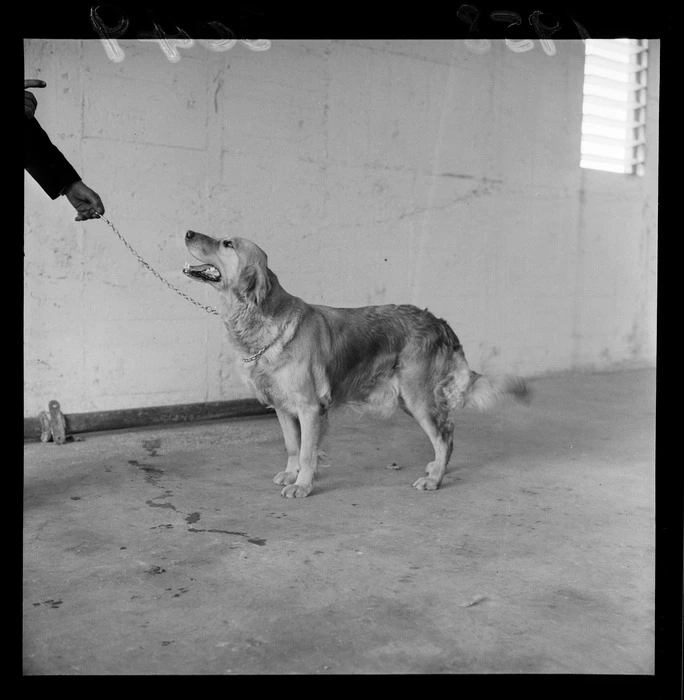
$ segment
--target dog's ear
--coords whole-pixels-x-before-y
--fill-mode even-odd
[[[258,262],[247,265],[240,275],[239,288],[240,293],[250,302],[258,306],[261,305],[268,295],[271,289],[271,283],[269,279],[267,270],[264,265]]]

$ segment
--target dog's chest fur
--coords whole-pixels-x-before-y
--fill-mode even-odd
[[[273,363],[269,358],[259,358],[245,368],[245,375],[252,386],[259,401],[269,406],[294,412],[301,403],[319,402],[315,385],[300,381],[296,373],[289,368],[279,367],[277,361]],[[305,387],[311,387],[312,391],[306,391]]]
[[[248,382],[252,386],[259,401],[272,407],[292,409],[303,399],[317,401],[316,382],[310,383],[304,379],[310,378],[312,370],[310,362],[295,361],[288,344],[297,330],[297,321],[293,320],[280,328],[276,326],[271,327],[267,325],[263,327],[266,333],[259,341],[263,343],[259,349],[267,348],[263,354],[250,362],[241,362],[243,373]],[[313,392],[301,391],[307,386],[314,388]]]

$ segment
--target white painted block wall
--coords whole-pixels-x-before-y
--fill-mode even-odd
[[[642,178],[579,169],[583,66],[583,42],[557,42],[554,57],[539,48],[516,54],[499,41],[481,56],[456,41],[274,41],[268,51],[254,52],[240,44],[221,54],[196,45],[172,64],[154,42],[120,41],[126,59],[110,61],[99,41],[25,41],[25,76],[46,80],[48,87],[37,91],[37,119],[91,187],[102,196],[109,217],[134,248],[168,280],[204,304],[214,304],[213,290],[187,280],[180,271],[187,256],[182,235],[189,228],[215,235],[237,235],[253,239],[268,253],[270,265],[286,289],[312,302],[344,306],[412,302],[449,320],[464,345],[471,366],[480,371],[511,371],[530,376],[571,369],[603,369],[655,363],[659,42],[651,42],[647,172]],[[143,268],[102,221],[75,222],[73,208],[62,198],[54,202],[25,174],[25,416],[34,416],[56,397],[67,413],[251,397],[219,320],[174,294]]]

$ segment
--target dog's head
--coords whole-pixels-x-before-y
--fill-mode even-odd
[[[186,263],[183,271],[189,277],[212,285],[220,291],[233,293],[239,298],[256,305],[261,305],[270,292],[271,286],[267,264],[267,255],[259,246],[247,239],[235,237],[217,238],[188,230],[185,235],[186,246],[189,252],[204,264],[192,266]]]

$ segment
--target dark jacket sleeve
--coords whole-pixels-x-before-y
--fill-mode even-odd
[[[24,118],[25,126],[24,135],[25,169],[38,183],[52,199],[56,199],[63,188],[81,179],[77,172],[54,144],[50,140],[47,134],[42,128],[35,118]]]

